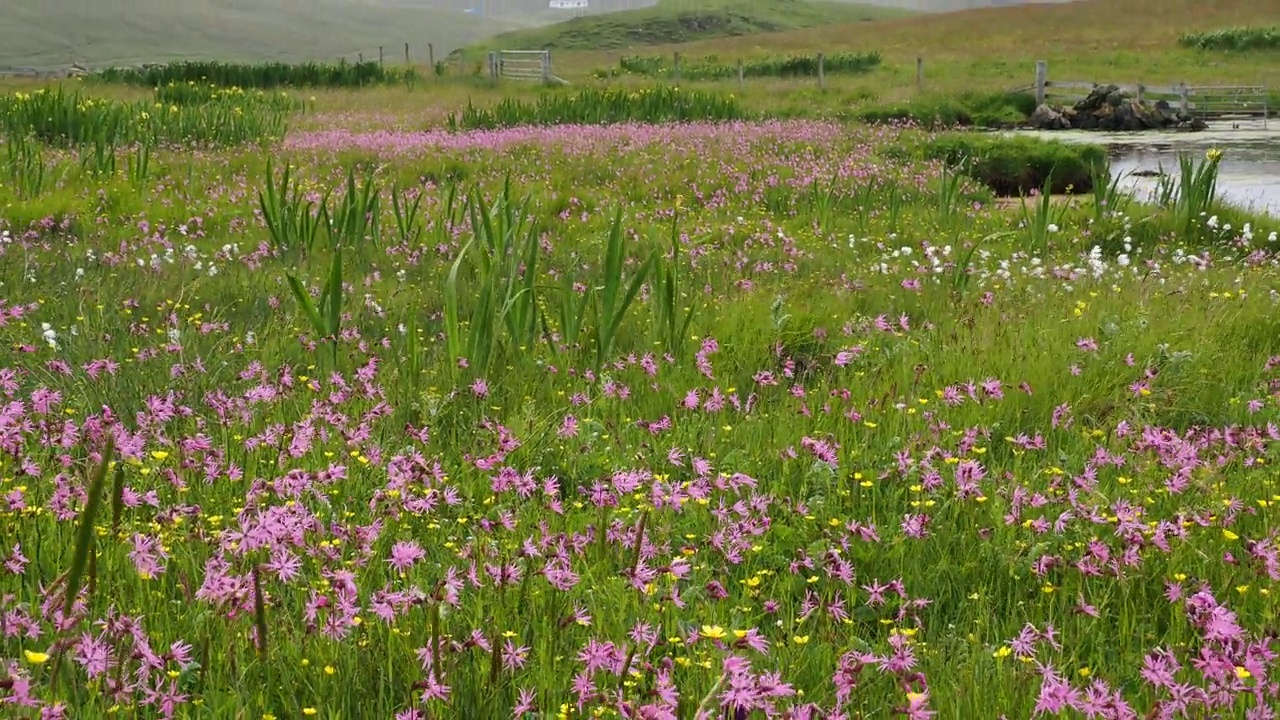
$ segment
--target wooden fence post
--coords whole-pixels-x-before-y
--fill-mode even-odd
[[[1179,86],[1180,109],[1184,112],[1188,112],[1190,108],[1189,89],[1186,83],[1182,82]]]
[[[383,46],[379,46],[379,65],[382,66],[384,65],[384,55]]]
[[[1047,72],[1047,61],[1037,61],[1035,68],[1035,94],[1037,106],[1044,104],[1046,100]]]
[[[363,63],[363,53],[361,52],[359,53],[358,54],[358,61],[359,63]]]
[[[923,58],[919,56],[916,59],[916,86],[918,91],[922,90],[924,75],[924,71]]]
[[[433,43],[428,43],[428,55],[429,65],[431,65],[433,70],[435,65]]]
[[[680,53],[675,51],[673,58],[673,79],[675,83],[680,83]]]
[[[1145,89],[1145,85],[1139,83],[1136,87],[1136,98],[1137,102],[1142,103],[1144,99]]]
[[[818,84],[820,90],[825,89],[824,54],[822,53],[818,53],[817,58]]]
[[[410,56],[410,50],[409,43],[405,42],[405,65],[411,65]]]
[[[545,84],[550,84],[552,75],[551,70],[551,56],[550,51],[546,51],[544,50],[541,57],[542,65],[541,69],[542,73],[542,82]]]
[[[740,58],[737,62],[737,74],[738,88],[739,92],[744,92],[744,61]]]

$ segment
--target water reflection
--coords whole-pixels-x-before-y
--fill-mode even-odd
[[[1087,142],[1108,145],[1113,175],[1124,175],[1123,186],[1133,190],[1139,199],[1148,201],[1158,185],[1157,172],[1177,174],[1180,154],[1188,154],[1200,161],[1209,148],[1218,148],[1224,152],[1219,171],[1219,195],[1227,203],[1256,212],[1280,217],[1280,121],[1273,120],[1266,129],[1258,125],[1250,127],[1212,126],[1208,131],[1197,133],[1158,132],[1136,133],[1094,133],[1067,131],[1030,133],[1037,136],[1071,142]]]

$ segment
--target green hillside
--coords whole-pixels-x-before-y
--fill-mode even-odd
[[[505,33],[482,43],[484,48],[523,49],[606,50],[649,45],[661,45],[851,23],[901,17],[912,13],[901,10],[848,3],[799,0],[713,0],[696,8],[683,0],[664,0],[657,5],[641,9],[580,17],[550,25]]]
[[[437,59],[459,46],[523,25],[517,21],[488,19],[450,9],[385,5],[352,0],[4,0],[0,20],[0,67],[62,68],[76,62],[89,67],[187,59],[269,60],[292,61],[354,57],[363,51],[366,58],[377,56],[378,46],[385,46],[390,59],[403,59],[404,42],[409,42],[418,62],[425,62],[428,42],[434,44]]]

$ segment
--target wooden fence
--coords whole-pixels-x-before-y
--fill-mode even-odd
[[[1272,111],[1267,87],[1254,85],[1212,85],[1195,86],[1184,83],[1173,85],[1117,84],[1119,89],[1140,101],[1147,102],[1166,101],[1171,106],[1208,120],[1261,120],[1265,130]],[[1034,90],[1037,104],[1072,103],[1082,100],[1092,91],[1107,84],[1087,82],[1049,80],[1046,61],[1036,62],[1034,84],[1022,90]]]
[[[555,83],[569,84],[552,73],[551,52],[543,50],[536,51],[522,50],[501,50],[488,53],[488,74],[492,80],[532,81],[547,84]]]

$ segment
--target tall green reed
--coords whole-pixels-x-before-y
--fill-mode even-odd
[[[285,113],[299,112],[307,109],[307,103],[285,92],[265,92],[261,89],[247,90],[237,86],[227,87],[212,84],[191,82],[186,84],[172,83],[156,87],[153,94],[157,105],[167,105],[190,106],[223,103],[243,105],[247,103]]]
[[[944,164],[939,178],[935,209],[937,222],[941,228],[950,228],[958,231],[957,221],[960,217],[963,200],[962,192],[964,175],[960,168],[954,168],[949,164]]]
[[[1043,254],[1047,249],[1052,235],[1062,227],[1068,210],[1068,205],[1064,203],[1054,204],[1052,193],[1054,179],[1051,173],[1046,179],[1039,193],[1034,196],[1034,203],[1024,194],[1021,198],[1020,208],[1021,220],[1021,230],[1028,247],[1034,251]],[[1029,210],[1029,205],[1035,208]]]
[[[425,229],[421,209],[422,193],[416,193],[411,196],[397,185],[393,185],[390,193],[393,216],[394,217],[398,242],[402,245],[410,247],[416,247]],[[447,204],[452,204],[451,198]],[[451,186],[450,193],[454,192]]]
[[[660,123],[698,121],[728,121],[748,118],[750,114],[734,96],[704,91],[663,86],[635,91],[624,89],[585,89],[572,94],[555,93],[543,95],[533,102],[507,97],[490,109],[479,108],[469,103],[461,113],[449,114],[446,127],[453,131],[535,125],[641,123]]]
[[[94,81],[152,87],[170,84],[202,83],[226,87],[271,89],[280,87],[351,88],[375,84],[396,84],[416,79],[417,71],[410,67],[387,67],[375,61],[351,63],[344,59],[334,63],[311,62],[296,64],[273,62],[251,64],[214,61],[185,61],[144,68],[108,68],[90,76]]]
[[[471,235],[463,245],[451,266],[445,282],[445,322],[446,344],[452,365],[456,368],[464,357],[473,373],[483,375],[501,346],[504,330],[509,349],[531,350],[537,339],[539,313],[535,286],[540,235],[528,198],[515,199],[508,179],[496,201],[491,206],[477,187],[469,193],[465,211],[470,221]],[[466,320],[462,320],[459,300],[463,266],[468,268],[471,280],[466,296],[474,301]]]
[[[367,242],[372,242],[375,249],[381,245],[381,200],[380,189],[371,170],[361,182],[357,183],[354,167],[348,169],[344,192],[334,200],[332,211],[326,203],[321,205],[321,212],[332,249],[344,245],[357,250]]]
[[[818,75],[818,61],[815,54],[803,55],[779,55],[743,60],[741,70],[743,77],[813,77]],[[646,56],[622,56],[616,69],[596,71],[595,75],[600,78],[633,75],[658,78],[671,77],[674,71],[672,58],[662,55]],[[680,77],[686,80],[716,80],[736,77],[739,71],[737,61],[727,61],[713,55],[701,58],[681,58]],[[869,72],[881,64],[880,52],[873,51],[864,53],[853,52],[828,54],[823,59],[823,72],[827,74],[860,74]]]
[[[656,250],[652,260],[654,283],[653,302],[655,326],[658,332],[660,342],[666,352],[677,358],[681,356],[696,307],[692,300],[682,314],[679,306],[681,299],[681,246],[679,230],[680,203],[678,201],[671,221],[670,240],[670,257],[664,259]]]
[[[611,356],[619,331],[628,309],[638,293],[647,275],[655,263],[652,256],[627,278],[623,278],[626,258],[623,235],[622,208],[618,207],[605,242],[605,251],[602,265],[603,281],[596,289],[595,298],[590,306],[596,326],[596,349],[595,366],[598,371]],[[673,277],[671,289],[675,289]],[[667,309],[674,311],[674,306]]]
[[[1207,151],[1204,159],[1198,162],[1189,154],[1178,155],[1179,171],[1176,178],[1166,175],[1161,175],[1156,192],[1158,202],[1171,211],[1176,229],[1185,239],[1198,238],[1204,230],[1203,219],[1212,209],[1217,200],[1217,181],[1222,152],[1216,149]]]
[[[95,522],[102,504],[107,474],[111,467],[114,450],[114,437],[109,437],[102,451],[99,463],[88,479],[86,495],[75,534],[71,563],[65,574],[64,596],[61,609],[64,622],[58,626],[59,635],[75,627],[70,621],[87,572],[93,571],[96,561],[95,539],[97,534]],[[55,658],[52,670],[51,693],[56,687],[63,659],[62,644],[55,641],[53,645]]]
[[[302,186],[300,179],[294,176],[290,164],[286,161],[278,180],[275,175],[272,158],[267,158],[266,181],[263,188],[258,191],[259,205],[268,228],[272,247],[279,253],[296,257],[309,255],[313,250],[318,233],[327,211],[316,208],[327,208],[330,190],[326,192],[318,203],[309,198],[309,194]]]
[[[25,199],[31,199],[40,195],[45,188],[47,166],[43,151],[39,143],[29,140],[26,136],[18,135],[8,137],[5,147],[9,178],[20,196]]]
[[[333,248],[327,277],[320,291],[318,301],[313,301],[310,293],[296,274],[291,271],[286,273],[287,282],[300,310],[309,323],[318,343],[327,344],[328,354],[334,368],[338,363],[339,343],[341,328],[343,297],[343,246]]]
[[[344,193],[331,204],[332,190],[326,192],[319,202],[312,201],[287,163],[277,180],[272,162],[268,161],[265,186],[258,192],[259,204],[268,228],[271,246],[279,253],[295,262],[312,255],[320,228],[325,230],[331,255],[325,280],[316,302],[294,269],[286,270],[286,279],[300,311],[317,337],[317,342],[326,344],[332,364],[337,365],[344,299],[343,278],[343,256],[347,249],[358,257],[369,240],[377,247],[380,234],[380,191],[371,171],[362,182],[357,183],[354,168],[348,168]]]
[[[1120,188],[1126,176],[1122,174],[1112,176],[1109,166],[1105,163],[1094,163],[1091,167],[1091,183],[1093,203],[1094,219],[1095,223],[1101,223],[1110,217],[1125,210],[1131,196]]]
[[[133,152],[127,159],[127,175],[131,186],[136,190],[141,190],[147,183],[150,173],[151,146],[140,144],[135,147]]]
[[[75,147],[100,144],[112,148],[138,143],[149,144],[228,146],[269,141],[284,137],[289,111],[251,98],[228,98],[196,105],[163,104],[144,101],[125,102],[91,97],[59,87],[56,91],[40,90],[29,93],[21,92],[0,96],[0,129],[6,137],[28,136],[52,146]]]

